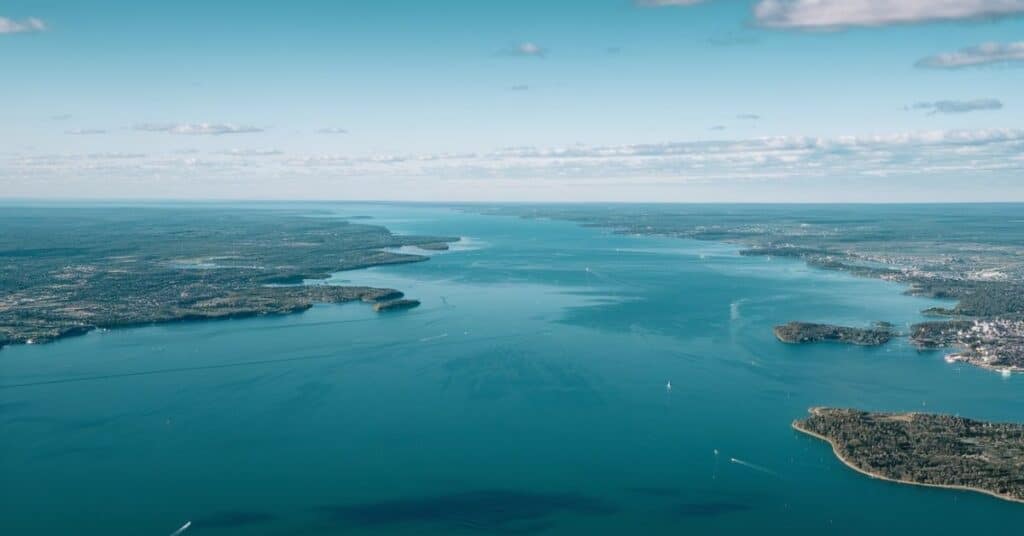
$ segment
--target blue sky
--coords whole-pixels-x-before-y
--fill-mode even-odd
[[[1024,0],[724,0],[450,1],[154,2],[49,0],[0,3],[0,100],[0,187],[10,197],[313,198],[451,200],[805,201],[1024,200]]]

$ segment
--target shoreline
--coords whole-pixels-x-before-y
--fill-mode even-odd
[[[875,479],[898,484],[941,489],[979,493],[1008,502],[1024,504],[1024,499],[1001,494],[985,489],[968,486],[948,484],[934,484],[893,478],[868,471],[857,466],[842,455],[839,451],[835,442],[831,439],[803,427],[799,424],[799,420],[795,420],[790,424],[794,430],[827,443],[831,448],[835,457],[849,468],[863,475]],[[818,408],[812,408],[811,413],[815,413]]]
[[[998,366],[987,363],[974,358],[966,357],[959,353],[954,352],[945,355],[944,358],[948,363],[964,363],[971,366],[1008,376],[1012,374],[1017,374],[1024,373],[1024,367],[1012,365]]]
[[[47,345],[82,336],[101,330],[117,330],[176,324],[196,323],[226,320],[238,320],[261,317],[280,317],[301,314],[318,305],[344,305],[354,303],[363,303],[373,306],[378,300],[371,295],[378,292],[383,296],[393,293],[403,294],[395,289],[356,286],[352,285],[337,285],[338,288],[367,290],[363,294],[340,300],[313,300],[288,309],[260,311],[250,310],[208,315],[186,314],[176,317],[148,321],[128,322],[112,324],[80,325],[51,337],[41,339],[11,340],[0,339],[0,352],[6,347]]]
[[[262,288],[294,288],[313,287],[322,285],[362,292],[340,299],[313,299],[288,308],[272,310],[246,310],[207,314],[191,312],[161,319],[92,324],[79,324],[50,336],[42,338],[9,338],[0,336],[0,352],[6,347],[50,344],[77,337],[100,330],[128,329],[169,324],[252,318],[264,316],[286,316],[302,313],[318,305],[341,305],[354,302],[374,304],[390,294],[397,293],[399,298],[405,295],[398,289],[369,287],[348,284],[331,285],[327,282],[333,274],[385,266],[412,264],[429,261],[432,256],[425,254],[398,253],[382,247],[381,252],[392,253],[395,257],[383,261],[358,263],[329,273],[323,277],[310,279],[300,278],[297,283],[289,282],[277,282],[265,283],[249,290],[255,292]],[[446,246],[462,241],[464,237],[458,237],[449,242],[445,241],[430,242],[426,245],[442,244]],[[424,253],[438,253],[443,250],[434,250],[424,249]],[[403,246],[421,247],[411,244]]]
[[[539,216],[548,219],[559,220],[574,223],[579,226],[605,229],[614,234],[643,237],[657,237],[727,245],[732,247],[739,256],[766,256],[770,258],[776,255],[764,254],[752,255],[748,253],[759,246],[758,242],[747,237],[717,237],[683,236],[666,231],[648,231],[632,229],[621,224],[589,221],[571,216]],[[911,297],[930,298],[927,296],[913,293],[915,282],[880,274],[864,273],[839,267],[820,264],[800,255],[790,256],[778,256],[801,262],[806,267],[827,272],[840,273],[856,278],[869,279],[893,284],[902,288],[902,295]],[[968,360],[961,360],[967,365],[1005,375],[1024,373],[1024,367],[1011,367],[1007,373],[1006,367],[994,367]],[[961,350],[961,346],[952,344],[930,349],[941,352],[944,358]],[[521,218],[537,218],[537,215],[528,216],[520,212],[509,214]],[[961,299],[944,298],[943,301],[952,301],[954,309],[960,303]],[[905,338],[912,342],[912,337],[906,334],[894,334],[893,338]],[[804,344],[799,342],[783,340],[776,335],[776,339],[785,344]],[[882,346],[888,342],[877,345],[869,345],[853,343],[858,346]],[[487,214],[478,210],[477,214]],[[837,341],[819,341],[823,342],[839,342]]]

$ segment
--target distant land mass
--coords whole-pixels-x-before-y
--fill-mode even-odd
[[[783,342],[796,344],[803,343],[826,341],[868,346],[874,346],[884,344],[890,340],[893,335],[891,325],[883,322],[877,322],[873,328],[857,328],[815,323],[801,322],[794,321],[774,327],[774,333],[779,340]]]
[[[1024,425],[986,422],[946,415],[918,413],[877,413],[848,409],[822,408],[811,408],[809,417],[793,422],[794,429],[830,443],[837,457],[851,468],[872,477],[903,483],[981,492],[1006,500],[1024,503]]]
[[[901,283],[909,295],[957,301],[952,307],[929,308],[922,313],[943,319],[911,326],[910,341],[923,350],[957,348],[951,359],[1002,373],[1024,372],[1024,227],[1005,223],[1018,220],[1023,206],[1019,204],[962,204],[948,210],[934,210],[934,205],[873,206],[869,205],[702,205],[640,204],[636,205],[574,205],[465,207],[478,212],[573,221],[585,226],[606,228],[621,234],[652,235],[735,243],[743,256],[798,258],[813,267]],[[782,328],[782,340],[807,336],[812,340],[872,341],[878,333],[857,333],[839,329],[816,328],[798,329]]]
[[[303,284],[309,280],[325,279],[333,272],[380,265],[426,261],[429,257],[387,251],[406,245],[431,250],[445,250],[454,237],[394,235],[382,226],[351,222],[328,213],[311,213],[297,210],[136,207],[49,208],[5,207],[0,216],[0,344],[42,343],[96,329],[164,322],[303,312],[316,303],[339,303],[357,300],[394,303],[404,297],[399,290]]]
[[[373,305],[375,311],[379,312],[396,311],[409,309],[417,307],[420,305],[420,301],[413,299],[395,299],[393,300],[379,301]]]
[[[1018,224],[1023,208],[1020,204],[975,204],[940,210],[933,206],[764,205],[760,206],[658,205],[623,206],[577,206],[487,207],[484,212],[566,220],[623,234],[650,235],[735,243],[743,256],[796,258],[813,267],[899,283],[909,295],[956,301],[954,306],[928,308],[922,314],[943,319],[911,325],[909,340],[922,351],[955,348],[945,361],[967,363],[1008,376],[1024,370],[1024,226]],[[837,455],[849,466],[871,476],[900,482],[978,491],[1009,500],[1024,501],[1024,425],[996,424],[940,415],[867,413],[862,411],[817,408],[808,419],[794,421],[793,428],[830,442]],[[860,344],[883,344],[895,335],[886,324],[867,329],[790,321],[774,327],[774,334],[783,342],[839,341]]]

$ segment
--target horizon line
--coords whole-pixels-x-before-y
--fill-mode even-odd
[[[749,205],[754,206],[777,205],[855,205],[878,206],[921,205],[1005,205],[1024,204],[1024,200],[976,201],[787,201],[580,201],[540,200],[528,201],[506,200],[403,200],[369,199],[255,198],[117,198],[83,197],[54,198],[42,197],[8,197],[0,196],[0,204],[37,203],[54,203],[58,204],[73,203],[91,204],[134,203],[151,204],[162,203],[205,204],[228,203],[332,203],[430,205],[475,205],[492,204],[515,205]]]

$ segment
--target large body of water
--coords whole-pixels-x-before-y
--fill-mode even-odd
[[[731,245],[663,238],[622,236],[570,223],[476,215],[435,207],[337,205],[338,216],[368,215],[397,232],[467,236],[460,246],[422,263],[340,273],[332,282],[395,287],[424,302],[420,309],[379,316],[363,303],[320,307],[292,316],[174,324],[94,333],[48,345],[9,347],[0,352],[0,533],[15,535],[166,535],[191,520],[186,535],[299,534],[600,534],[987,533],[1024,527],[1024,507],[977,494],[895,485],[860,476],[836,460],[827,445],[792,431],[789,423],[814,405],[945,412],[996,420],[1020,420],[1024,414],[1024,382],[982,370],[944,363],[941,353],[918,353],[902,341],[876,349],[835,345],[789,346],[774,341],[772,324],[794,319],[861,325],[880,319],[906,326],[935,301],[904,296],[897,285],[808,268],[799,261],[739,256]]]

